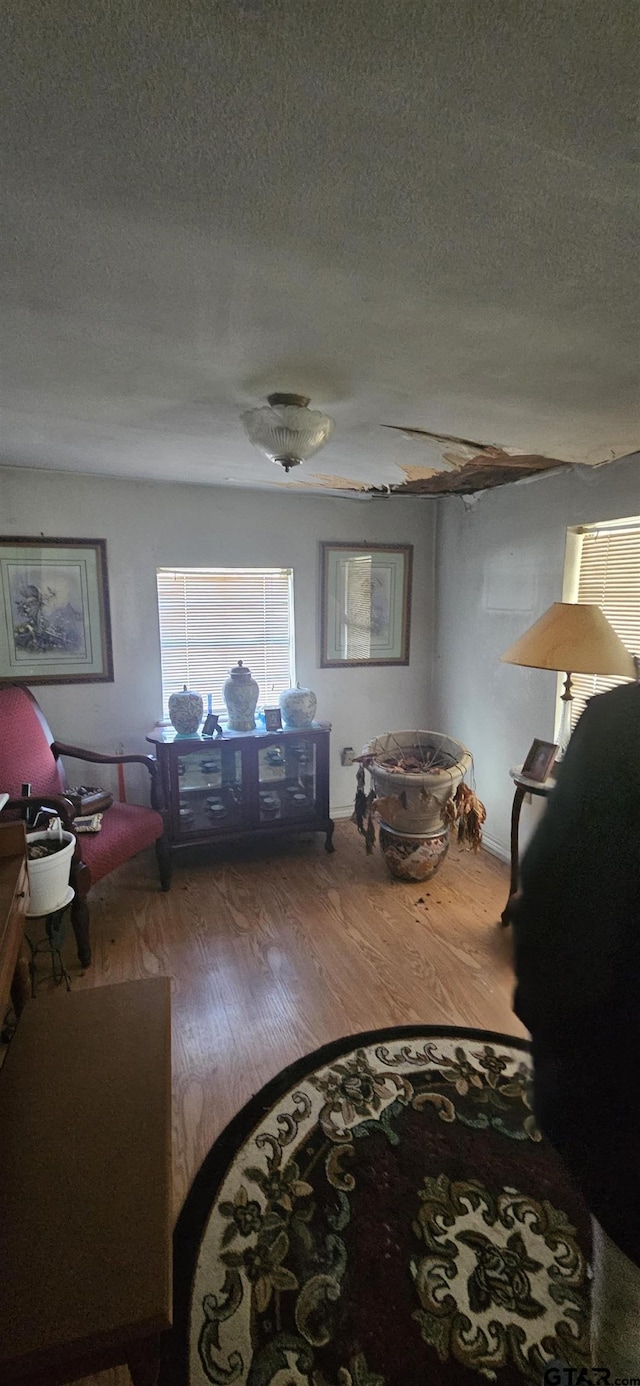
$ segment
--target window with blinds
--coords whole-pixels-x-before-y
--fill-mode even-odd
[[[577,531],[580,541],[579,568],[576,601],[598,605],[622,641],[634,655],[640,656],[640,517],[626,521],[586,527]],[[577,674],[572,677],[573,694],[572,725],[577,721],[590,697],[625,681],[619,678]]]
[[[201,694],[207,706],[207,695],[212,694],[213,711],[224,711],[222,687],[231,667],[240,659],[249,667],[260,688],[260,703],[268,705],[278,701],[278,694],[294,682],[293,614],[293,583],[290,569],[159,569],[157,575],[164,715],[168,715],[168,696],[185,685]]]

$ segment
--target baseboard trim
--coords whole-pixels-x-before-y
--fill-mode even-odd
[[[353,813],[353,802],[347,806],[330,807],[330,814],[334,820],[345,819],[349,819]]]
[[[488,852],[508,864],[510,863],[510,850],[501,842],[490,835],[483,831],[482,845]]]

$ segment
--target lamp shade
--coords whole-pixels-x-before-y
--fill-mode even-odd
[[[501,657],[501,661],[523,666],[579,674],[598,674],[634,679],[636,675],[634,658],[619,638],[599,607],[590,603],[557,603],[553,604]]]

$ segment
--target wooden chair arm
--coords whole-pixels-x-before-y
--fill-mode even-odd
[[[106,755],[55,741],[51,748],[56,758],[62,755],[97,764],[112,765],[139,763],[143,765],[149,773],[151,782],[150,791],[151,805],[157,812],[164,813],[165,806],[157,758],[150,754]]]
[[[27,808],[45,808],[53,810],[59,815],[66,828],[73,830],[73,820],[76,815],[76,810],[71,800],[64,795],[48,794],[46,795],[32,795],[10,799],[5,803],[2,812],[23,810]]]
[[[61,755],[99,764],[120,764],[139,763],[144,765],[152,777],[157,774],[157,759],[152,755],[141,754],[107,755],[55,741],[51,748],[56,758]]]

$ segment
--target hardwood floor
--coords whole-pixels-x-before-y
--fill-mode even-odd
[[[438,876],[426,884],[393,881],[378,851],[367,859],[363,842],[350,823],[336,825],[336,854],[326,855],[321,836],[265,847],[228,849],[224,859],[201,852],[178,861],[170,894],[159,893],[153,854],[138,858],[90,892],[94,963],[84,975],[79,974],[71,936],[64,947],[75,987],[90,987],[132,978],[168,974],[172,977],[174,1114],[173,1121],[174,1194],[176,1215],[198,1167],[214,1140],[241,1105],[278,1071],[299,1056],[341,1035],[394,1024],[439,1023],[469,1025],[516,1034],[525,1033],[511,1010],[512,973],[510,933],[497,924],[508,890],[508,868],[485,852],[476,856],[453,847]],[[128,1386],[128,1372],[124,1369],[90,1379],[101,1386]]]

